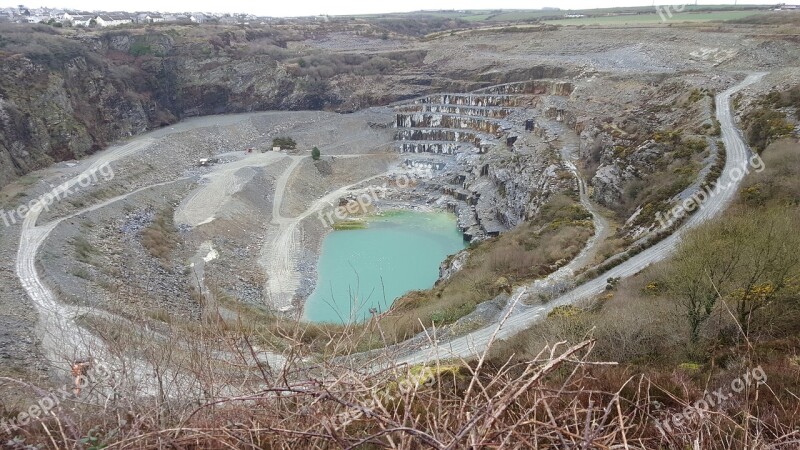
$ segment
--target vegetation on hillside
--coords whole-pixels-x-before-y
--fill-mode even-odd
[[[790,433],[800,425],[794,412],[800,405],[795,393],[800,389],[800,368],[793,351],[800,343],[800,238],[796,232],[800,219],[800,154],[795,139],[774,142],[763,153],[766,170],[749,176],[741,187],[737,202],[719,219],[690,232],[674,257],[616,285],[609,293],[593,301],[553,313],[542,323],[495,348],[492,361],[496,365],[525,362],[544,346],[561,340],[574,344],[588,338],[596,339],[594,357],[601,361],[615,361],[619,366],[598,366],[580,387],[586,391],[614,391],[620,388],[620,380],[645,380],[646,392],[623,388],[625,404],[634,404],[638,395],[645,395],[660,406],[652,421],[633,426],[628,432],[652,438],[647,448],[683,448],[699,441],[701,448],[751,448],[791,442]],[[673,428],[673,433],[661,433],[657,420],[669,419],[719,388],[731,397],[703,417],[696,417]],[[769,378],[766,385],[731,394],[730,382],[759,366]]]
[[[747,139],[750,145],[759,152],[763,151],[771,142],[791,134],[795,126],[789,119],[786,113],[777,109],[785,108],[794,110],[794,119],[800,120],[800,85],[783,92],[774,91],[768,95],[759,103],[760,107],[747,113],[744,118]]]
[[[418,65],[422,63],[427,53],[423,50],[414,50],[410,51],[400,51],[384,53],[380,55],[356,54],[326,54],[320,53],[304,56],[296,60],[297,67],[294,73],[299,76],[307,76],[315,80],[323,80],[342,74],[352,74],[362,76],[376,75],[386,73],[398,68]]]
[[[760,109],[750,113],[745,117],[746,127],[746,136],[751,147],[760,152],[764,150],[774,140],[790,134],[795,127],[786,120],[786,114],[782,112],[769,109]]]

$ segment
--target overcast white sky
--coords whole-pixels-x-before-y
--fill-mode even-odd
[[[118,0],[111,2],[107,0],[37,0],[29,2],[0,0],[0,6],[13,6],[23,3],[30,7],[42,6],[88,10],[105,10],[180,12],[209,12],[226,13],[241,12],[278,17],[327,14],[334,15],[382,13],[440,9],[536,9],[544,7],[558,7],[562,9],[592,8],[618,6],[642,6],[678,4],[686,4],[687,0],[539,0],[414,0],[388,1],[294,0],[282,1],[268,0],[260,2],[244,0]],[[790,0],[744,0],[739,3],[758,4],[796,3]],[[732,0],[701,0],[698,4],[733,4]]]

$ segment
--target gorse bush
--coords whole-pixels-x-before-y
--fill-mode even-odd
[[[795,127],[786,120],[786,114],[782,112],[769,109],[760,109],[745,115],[746,135],[748,142],[756,151],[761,152],[771,143],[777,139],[789,135]]]
[[[288,150],[296,149],[297,143],[290,137],[278,137],[273,139],[272,146],[275,147],[279,147],[282,149],[290,149]]]

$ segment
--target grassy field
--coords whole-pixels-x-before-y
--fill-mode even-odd
[[[666,22],[658,13],[633,15],[592,17],[550,20],[545,23],[563,25],[612,25],[635,24],[651,24],[693,22],[704,22],[738,20],[747,17],[763,13],[762,11],[727,11],[705,12],[693,12],[673,13],[671,18],[665,14]]]
[[[655,24],[663,22],[661,16],[657,14],[654,7],[634,7],[629,8],[594,9],[580,10],[472,10],[450,11],[424,11],[385,15],[380,17],[405,16],[425,16],[446,19],[455,19],[477,24],[482,22],[491,23],[526,22],[528,21],[543,20],[548,23],[570,25],[599,25],[608,24],[612,25],[631,24]],[[671,17],[665,12],[667,23],[684,22],[700,22],[737,20],[750,16],[766,12],[764,7],[742,5],[738,6],[698,6],[688,5],[683,12],[679,13],[673,11]],[[561,18],[567,14],[582,14],[590,17],[569,19]]]

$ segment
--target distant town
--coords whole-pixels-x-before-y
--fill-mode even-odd
[[[0,9],[0,22],[25,23],[43,23],[59,27],[110,27],[134,24],[172,23],[192,23],[201,24],[205,23],[224,24],[258,24],[267,22],[276,19],[269,17],[260,17],[250,14],[219,14],[199,12],[172,13],[144,12],[125,12],[85,11],[44,7],[36,8],[30,8],[20,5],[16,7],[7,7]],[[325,20],[321,16],[315,20]]]

